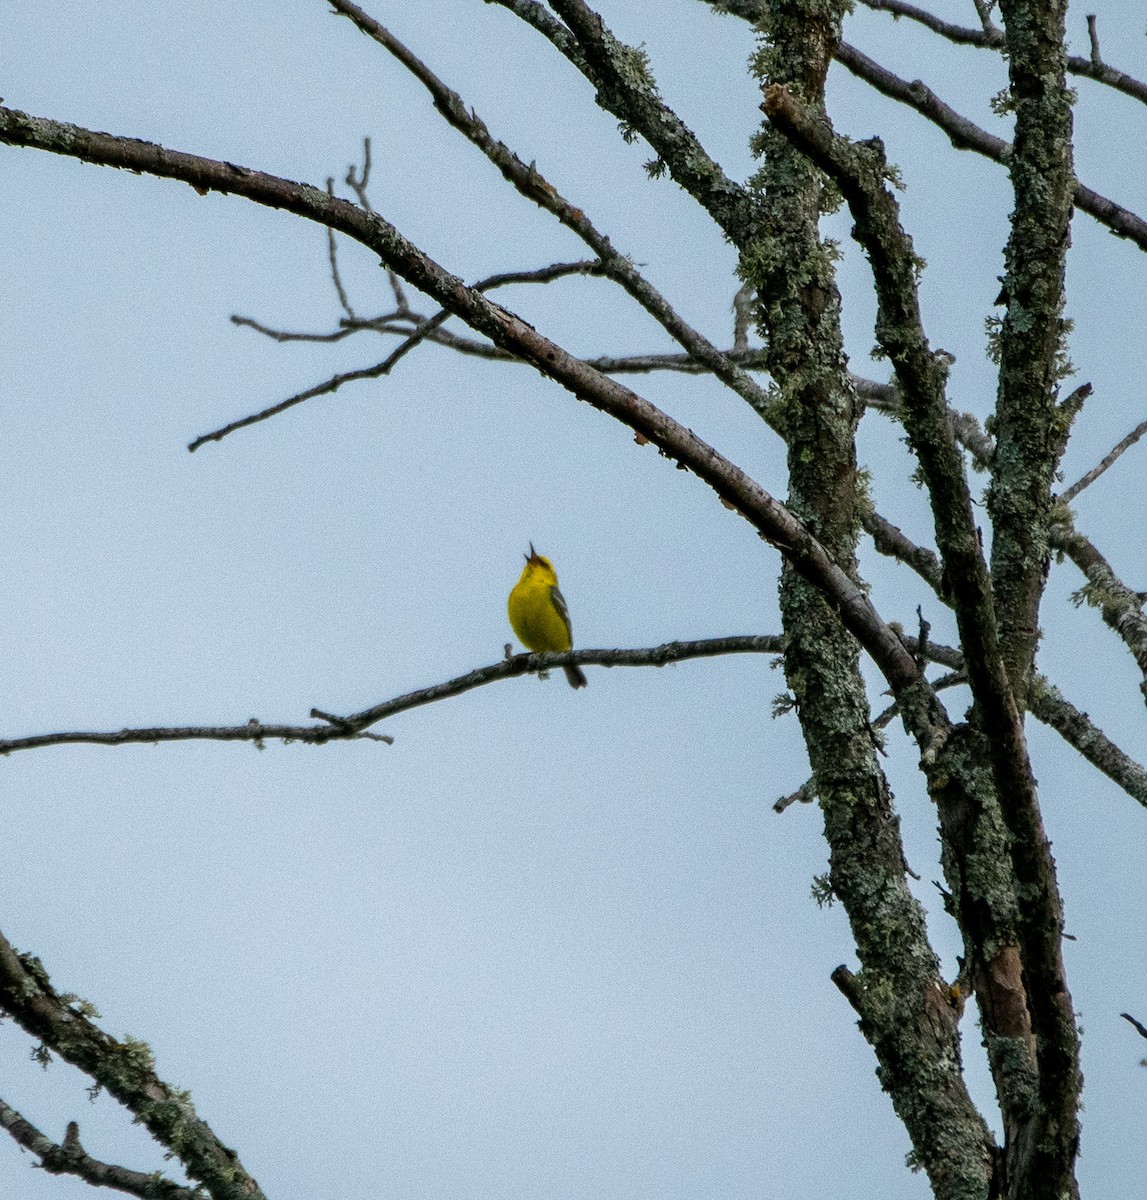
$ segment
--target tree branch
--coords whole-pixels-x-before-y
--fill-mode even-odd
[[[371,141],[369,137],[364,137],[363,165],[360,172],[353,163],[348,165],[345,181],[358,198],[361,206],[368,212],[373,211],[367,192],[371,168]],[[409,305],[400,278],[390,266],[385,269],[398,311],[403,314],[409,311]]]
[[[358,730],[350,731],[328,725],[313,726],[309,725],[265,724],[253,719],[241,726],[198,726],[127,728],[115,731],[69,731],[40,734],[0,740],[0,757],[22,751],[62,745],[83,744],[113,746],[195,740],[252,742],[258,746],[267,741],[321,745],[333,741],[367,737],[390,743],[392,738],[365,734]]]
[[[333,716],[319,710],[312,710],[312,717],[335,722],[348,730],[362,730],[389,716],[471,690],[495,680],[559,669],[569,664],[621,667],[662,666],[690,659],[736,653],[781,653],[784,639],[776,635],[719,638],[692,642],[671,642],[647,649],[623,650],[579,650],[570,652],[517,654],[491,666],[479,668],[450,680],[390,699],[360,712],[344,716]]]
[[[373,333],[407,338],[427,322],[429,317],[406,306],[374,317],[341,318],[337,329],[325,332],[311,332],[273,328],[250,317],[234,314],[229,318],[234,325],[250,329],[277,342],[333,343],[361,333]],[[602,355],[582,359],[585,363],[606,374],[643,373],[666,371],[698,375],[715,373],[715,365],[702,355],[656,352],[620,356]],[[751,289],[741,287],[735,301],[736,315],[733,346],[728,349],[715,349],[721,363],[746,370],[765,370],[766,350],[748,345],[748,329],[752,319]],[[424,340],[469,355],[495,361],[521,365],[521,359],[487,342],[468,338],[440,327],[424,330]],[[892,396],[893,387],[851,375],[856,390],[868,404],[871,398]],[[766,390],[757,388],[754,382],[755,395],[745,397],[759,410],[771,410],[771,401]],[[871,402],[870,406],[891,412],[895,405]],[[589,273],[609,275],[609,271],[603,268]],[[969,414],[959,414],[963,418],[971,419]]]
[[[352,335],[367,332],[407,337],[429,319],[425,315],[411,312],[402,317],[392,314],[341,322],[341,328],[327,333],[315,333],[275,329],[251,318],[235,315],[230,318],[233,324],[251,329],[278,342],[304,341],[322,343],[340,341]],[[661,371],[698,375],[714,373],[709,365],[686,354],[649,352],[622,356],[605,355],[583,358],[584,363],[605,374],[640,374]],[[466,355],[510,364],[523,365],[521,359],[487,342],[468,338],[441,327],[425,332],[424,340]],[[735,349],[718,351],[725,359],[747,370],[761,370],[765,367],[764,350],[752,347],[742,352]]]
[[[371,740],[392,744],[392,736],[367,733],[365,726],[407,710],[454,696],[490,683],[561,668],[566,662],[607,667],[658,667],[695,659],[742,653],[781,654],[783,647],[780,635],[752,635],[690,641],[671,642],[649,648],[608,650],[580,650],[565,654],[521,654],[395,698],[345,718],[312,709],[312,716],[325,724],[317,725],[264,724],[254,720],[238,726],[198,726],[139,728],[114,731],[67,731],[0,740],[0,756],[27,750],[74,744],[115,746],[191,740],[301,743],[315,745],[351,740]],[[1029,702],[1034,716],[1058,731],[1065,740],[1140,803],[1147,805],[1147,773],[1091,723],[1089,718],[1067,702],[1053,685],[1037,675]],[[927,659],[962,672],[963,658],[959,651],[930,642],[927,647]],[[918,640],[905,636],[904,643],[913,655],[919,652]]]
[[[727,176],[683,122],[661,99],[643,51],[622,44],[605,26],[600,16],[580,0],[553,0],[552,6],[565,24],[561,24],[533,0],[487,0],[505,6],[543,33],[595,87],[597,104],[614,115],[631,131],[641,135],[655,150],[675,181],[707,211],[736,247],[743,247],[752,237],[762,217],[752,194]]]
[[[815,777],[810,777],[797,790],[782,797],[774,803],[773,810],[778,813],[782,813],[795,803],[810,803],[816,801],[818,797]],[[886,728],[900,715],[899,705],[894,702],[888,706],[871,721],[871,730],[878,732]],[[933,681],[933,687],[938,692],[954,686],[966,684],[966,675],[961,668]],[[962,658],[958,651],[952,650],[948,652],[962,663]],[[930,661],[940,661],[933,657],[930,645],[928,657]],[[916,879],[920,878],[909,867],[909,873]],[[906,639],[906,644],[913,645],[913,639]]]
[[[860,516],[865,531],[870,535],[877,550],[882,554],[894,558],[908,566],[920,576],[936,594],[948,602],[944,594],[943,568],[934,551],[913,542],[899,528],[879,514],[869,503],[861,507]]]
[[[117,1041],[98,1028],[69,998],[56,992],[38,959],[18,953],[0,934],[0,1006],[30,1035],[94,1080],[135,1115],[157,1141],[179,1159],[190,1178],[200,1181],[214,1200],[265,1200],[262,1191],[242,1166],[235,1152],[223,1145],[196,1112],[187,1093],[172,1088],[156,1076],[150,1050],[144,1043],[130,1039]]]
[[[1147,1038],[1147,1026],[1146,1026],[1128,1013],[1121,1013],[1120,1016],[1131,1024],[1142,1037]]]
[[[939,34],[950,42],[1000,50],[1005,49],[1005,38],[1002,31],[990,24],[986,28],[976,29],[959,26],[941,19],[928,12],[902,0],[860,0],[866,7],[875,11],[886,11],[897,17],[905,17]],[[1066,59],[1067,70],[1072,74],[1089,78],[1141,101],[1147,104],[1147,84],[1102,62],[1095,30],[1095,16],[1087,16],[1091,54],[1089,58],[1069,55]]]
[[[835,55],[837,61],[881,93],[914,109],[945,132],[955,148],[973,150],[997,162],[1006,164],[1011,155],[1011,145],[1004,139],[989,133],[939,99],[934,92],[919,80],[907,82],[850,44],[842,41]]]
[[[1083,757],[1140,804],[1147,808],[1147,771],[1107,737],[1091,720],[1088,715],[1073,706],[1046,677],[1036,674],[1032,680],[1028,699],[1030,711],[1039,720],[1053,729]]]
[[[986,500],[993,527],[991,566],[1002,656],[1015,694],[1022,703],[1035,652],[1040,604],[1047,575],[1053,480],[1077,408],[1057,405],[1058,383],[1063,374],[1065,275],[1074,182],[1071,99],[1064,80],[1065,0],[1001,0],[1008,48],[1010,92],[1016,115],[1014,148],[1008,164],[1015,197],[1002,286],[1007,309],[999,333],[1000,366],[997,401],[993,419],[996,448]]]
[[[979,29],[957,25],[903,0],[860,0],[869,10],[889,12],[896,19],[903,17],[919,24],[955,44],[1002,50],[1005,46],[1005,38],[1002,30],[995,26],[987,15],[988,6],[981,0],[973,0],[981,10],[982,22]],[[1103,62],[1099,53],[1095,16],[1088,15],[1087,20],[1091,54],[1088,58],[1071,55],[1066,58],[1067,70],[1072,74],[1089,78],[1147,104],[1147,84]],[[752,22],[759,20],[764,11],[764,0],[704,0],[716,10]]]
[[[940,100],[926,85],[919,81],[907,82],[848,44],[841,42],[836,57],[845,67],[884,94],[914,109],[946,133],[954,148],[972,150],[1003,165],[1010,164],[1012,146],[1007,141],[987,132]],[[1132,241],[1142,249],[1147,251],[1147,221],[1077,181],[1074,185],[1074,201],[1076,206],[1110,229],[1112,233]]]
[[[895,692],[921,682],[917,668],[895,633],[879,617],[863,589],[856,585],[792,513],[716,450],[647,401],[567,353],[520,318],[465,285],[403,237],[381,217],[317,189],[247,168],[166,149],[151,143],[94,132],[0,107],[0,142],[29,147],[187,182],[197,189],[236,194],[335,228],[374,251],[407,281],[462,318],[470,326],[585,401],[629,427],[683,467],[694,472],[832,600],[844,624],[865,647]]]
[[[1003,32],[993,27],[976,29],[964,27],[945,21],[929,12],[902,0],[860,0],[864,6],[875,11],[888,11],[896,18],[905,17],[916,22],[956,44],[964,44],[1001,49],[1004,43]]]
[[[971,413],[948,407],[949,420],[954,438],[970,455],[973,469],[980,472],[989,470],[995,450],[994,441],[984,430],[977,418]],[[903,421],[902,393],[895,381],[888,384],[879,384],[853,376],[857,391],[868,407],[897,419]],[[949,364],[955,361],[952,356],[946,355]],[[942,351],[935,351],[938,357],[946,354]]]
[[[587,649],[564,653],[520,654],[383,702],[354,715],[339,717],[313,709],[311,716],[326,722],[323,726],[266,724],[253,720],[239,726],[198,726],[143,728],[104,732],[75,731],[33,735],[21,738],[0,739],[0,756],[20,751],[69,744],[90,744],[112,746],[192,740],[265,742],[271,740],[317,745],[364,738],[392,743],[393,737],[365,733],[367,728],[382,719],[495,682],[559,668],[569,663],[610,667],[659,667],[689,660],[744,653],[781,653],[783,640],[777,635],[750,635],[665,643],[651,648],[619,649]]]
[[[1111,450],[1098,464],[1060,494],[1059,499],[1064,503],[1069,503],[1094,482],[1116,462],[1118,458],[1140,440],[1147,431],[1147,420],[1138,425]]]
[[[54,1143],[29,1122],[16,1110],[0,1099],[0,1124],[19,1145],[33,1153],[41,1160],[38,1165],[50,1174],[76,1176],[92,1186],[109,1188],[147,1200],[202,1200],[204,1194],[201,1190],[184,1187],[156,1173],[149,1174],[102,1162],[91,1157],[80,1144],[78,1126],[75,1122],[69,1123],[63,1145]]]
[[[781,654],[783,647],[780,635],[752,635],[669,643],[649,648],[606,650],[586,649],[563,654],[521,654],[395,698],[344,718],[313,709],[311,716],[325,723],[318,725],[263,724],[254,720],[240,726],[197,726],[124,729],[116,731],[69,731],[0,740],[0,757],[20,751],[72,744],[116,746],[190,740],[300,743],[318,745],[347,740],[372,740],[392,744],[392,736],[367,733],[366,726],[391,716],[498,681],[561,668],[566,662],[607,667],[657,667],[702,658],[744,653]],[[1147,807],[1147,772],[1113,743],[1042,676],[1035,677],[1029,703],[1034,716],[1059,732],[1066,741],[1135,799]],[[929,660],[962,672],[964,663],[961,652],[929,641],[926,649]],[[904,637],[904,644],[914,656],[921,650],[916,638]]]
[[[1088,581],[1077,597],[1099,609],[1105,623],[1118,635],[1135,659],[1144,677],[1139,687],[1147,699],[1147,618],[1143,611],[1143,600],[1140,594],[1132,590],[1117,577],[1109,562],[1092,542],[1065,522],[1052,526],[1050,537],[1051,548],[1069,557]]]

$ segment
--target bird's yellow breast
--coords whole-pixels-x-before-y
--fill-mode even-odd
[[[525,647],[534,652],[558,652],[571,650],[571,635],[569,625],[553,595],[557,587],[547,579],[534,574],[528,568],[510,593],[508,601],[508,616],[514,632]]]

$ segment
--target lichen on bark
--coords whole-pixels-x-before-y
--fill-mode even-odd
[[[877,758],[856,643],[820,592],[785,567],[781,584],[786,678],[794,694],[815,779],[829,850],[831,888],[847,911],[862,969],[843,987],[861,1019],[861,1030],[876,1052],[879,1076],[912,1140],[914,1157],[928,1174],[937,1197],[967,1200],[988,1195],[992,1138],[968,1096],[962,1079],[958,1027],[927,933],[924,912],[911,894],[892,795]],[[789,505],[845,571],[857,578],[856,547],[864,498],[858,475],[854,436],[861,412],[850,381],[840,325],[840,298],[833,273],[834,252],[819,236],[819,217],[837,198],[822,174],[776,130],[766,123],[753,144],[764,163],[752,183],[765,201],[766,231],[743,249],[741,271],[758,295],[769,369],[778,393],[777,417],[788,447]],[[846,5],[830,0],[778,3],[763,5],[762,42],[752,63],[763,84],[783,83],[815,109],[823,104],[824,79]]]

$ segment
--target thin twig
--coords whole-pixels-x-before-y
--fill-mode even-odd
[[[360,318],[353,322],[342,320],[340,329],[321,333],[275,329],[251,318],[234,315],[230,319],[234,324],[251,329],[278,342],[295,342],[334,343],[359,333],[368,332],[408,337],[431,318],[412,311],[405,314],[391,313],[372,318]],[[584,363],[606,374],[626,374],[665,371],[695,375],[712,374],[712,366],[688,355],[669,353],[639,353],[625,356],[604,355],[582,359]],[[487,342],[479,341],[440,327],[424,332],[426,340],[464,354],[512,364],[524,365],[519,358]],[[745,370],[765,370],[767,353],[761,348],[749,348],[742,352],[732,349],[721,351],[723,356]],[[871,383],[873,390],[887,386]]]
[[[338,331],[314,332],[275,329],[248,317],[233,314],[230,319],[234,324],[251,329],[278,342],[296,342],[333,343],[363,332],[390,334],[405,338],[431,318],[413,311],[341,321]],[[639,353],[625,356],[604,355],[584,358],[583,362],[606,374],[649,373],[657,371],[702,375],[713,373],[711,365],[687,354],[671,353]],[[475,340],[441,327],[424,332],[426,340],[468,355],[524,366],[519,358],[487,342]],[[749,347],[742,351],[732,348],[720,352],[725,359],[745,370],[764,370],[767,366],[765,349]],[[888,386],[850,376],[860,389],[866,389],[865,396],[881,394]]]
[[[347,316],[352,321],[356,320],[356,315],[350,303],[341,279],[337,258],[337,250],[335,234],[332,228],[327,227],[325,231],[327,240],[329,265],[332,279],[340,304]],[[326,184],[328,195],[334,197],[333,178],[328,177]]]
[[[473,285],[476,291],[484,292],[503,286],[520,283],[546,283],[575,274],[586,276],[605,274],[601,261],[580,261],[573,263],[561,263],[531,271],[504,272],[489,277]],[[400,360],[453,315],[448,309],[443,308],[420,324],[380,365],[379,375],[387,375]]]
[[[127,728],[116,731],[67,731],[0,740],[0,757],[19,751],[69,744],[88,744],[113,746],[196,740],[253,742],[258,746],[267,741],[321,745],[334,740],[343,740],[361,735],[361,731],[342,732],[325,725],[306,725],[268,724],[253,720],[239,726],[204,726]],[[391,744],[393,738],[374,738]]]
[[[236,314],[232,314],[229,319],[233,325],[249,328],[279,343],[297,342],[334,343],[379,324],[386,329],[386,323],[392,320],[398,319],[397,315],[376,318],[373,322],[365,322],[357,320],[353,323],[343,322],[341,328],[323,333],[278,330],[270,327],[254,319]]]
[[[363,137],[363,159],[361,171],[356,170],[355,164],[349,164],[344,178],[347,185],[355,194],[362,208],[367,212],[374,212],[368,193],[368,189],[372,165],[372,153],[371,138]],[[386,274],[399,312],[405,314],[409,312],[409,305],[401,279],[391,266],[386,265]]]
[[[371,141],[370,137],[364,137],[363,163],[361,172],[357,171],[354,164],[349,164],[345,178],[346,185],[355,192],[361,206],[368,212],[373,211],[368,194],[368,189],[372,163],[372,152]]]
[[[188,446],[189,452],[194,452],[208,442],[219,441],[240,429],[268,419],[310,399],[335,392],[346,383],[359,380],[377,378],[384,373],[385,364],[381,363],[371,367],[338,374],[320,384],[285,399],[265,409],[242,418],[194,439]]]
[[[1097,28],[1097,18],[1095,14],[1088,14],[1086,18],[1090,47],[1090,62],[1097,67],[1103,66],[1099,43]]]
[[[1145,1026],[1134,1017],[1127,1013],[1121,1013],[1120,1016],[1132,1025],[1142,1037],[1147,1038],[1147,1026]]]
[[[1094,482],[1116,462],[1120,456],[1141,439],[1147,431],[1147,419],[1138,425],[1125,437],[1095,466],[1062,492],[1059,498],[1068,504]]]
[[[311,399],[331,394],[348,382],[377,378],[387,375],[408,352],[447,320],[451,314],[448,309],[441,309],[433,316],[424,320],[385,360],[370,367],[336,375],[320,384],[285,399],[271,406],[195,438],[187,447],[192,453],[208,442],[219,441],[236,431],[264,421]],[[475,291],[483,292],[512,283],[549,282],[564,275],[601,273],[598,263],[578,262],[565,264],[557,264],[531,271],[503,272],[472,285]],[[278,340],[294,340],[291,335],[278,334],[248,319],[232,316],[233,323],[250,326]],[[337,340],[333,335],[314,340]]]

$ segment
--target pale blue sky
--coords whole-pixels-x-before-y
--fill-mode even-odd
[[[56,983],[95,1002],[110,1033],[140,1036],[272,1197],[703,1198],[927,1195],[902,1164],[909,1145],[873,1075],[874,1060],[828,972],[853,959],[844,916],[809,899],[826,854],[814,809],[771,810],[807,773],[794,718],[769,718],[783,675],[748,656],[642,671],[590,669],[586,691],[529,679],[505,682],[388,722],[395,746],[178,745],[40,750],[4,760],[3,932],[43,958]],[[327,330],[338,320],[322,229],[242,201],[22,150],[0,149],[0,295],[3,737],[59,729],[305,719],[311,706],[346,712],[499,658],[510,635],[503,606],[529,540],[555,560],[580,646],[643,646],[675,638],[776,631],[776,555],[699,483],[528,369],[492,366],[423,345],[388,380],[352,386],[188,455],[192,437],[386,353],[382,342],[278,346],[226,320],[233,312],[292,329]],[[10,106],[322,184],[374,143],[374,206],[451,270],[467,279],[587,255],[437,118],[419,84],[319,0],[232,4],[52,1],[7,13],[0,42],[0,92]],[[583,80],[505,10],[473,0],[407,0],[369,7],[625,250],[713,340],[729,340],[733,255],[671,181],[650,182]],[[1087,1037],[1082,1180],[1089,1195],[1130,1195],[1141,1176],[1142,1043],[1117,1013],[1147,1014],[1143,812],[1037,726],[1031,740],[1066,898],[1070,979]],[[909,185],[901,204],[921,255],[929,337],[955,354],[952,402],[984,416],[995,392],[982,327],[996,292],[1009,199],[1005,176],[832,69],[832,113],[845,133],[884,136]],[[750,30],[692,0],[619,0],[599,6],[620,37],[645,44],[664,94],[734,177],[746,177],[759,97],[745,70]],[[1096,387],[1064,466],[1074,479],[1143,416],[1144,256],[1077,216],[1070,282],[1074,362]],[[1052,569],[1041,664],[1132,753],[1143,757],[1143,709],[1132,662],[1096,617],[1067,603],[1080,578],[1066,565]],[[142,1170],[165,1164],[111,1101],[88,1104],[77,1072],[31,1065],[26,1037],[0,1025],[0,1094],[54,1137],[74,1118],[90,1153]],[[550,336],[585,355],[667,349],[666,338],[607,283],[580,281],[498,294]],[[938,47],[906,23],[858,13],[848,38],[985,123],[1003,68],[987,53]],[[739,400],[704,380],[651,375],[634,386],[784,495],[779,442]],[[1144,213],[1143,107],[1080,80],[1080,175]],[[1133,587],[1147,579],[1134,451],[1079,502],[1081,521]],[[952,974],[957,939],[938,902],[935,823],[903,734],[890,733],[888,761],[921,894]],[[928,526],[894,426],[870,416],[861,438],[879,502],[920,538]],[[853,369],[875,375],[868,267],[848,244],[841,272]],[[1092,3],[1109,60],[1147,77],[1141,22],[1109,0]],[[33,1200],[90,1196],[83,1183],[48,1178],[1,1143],[0,1194]],[[865,550],[865,567],[884,615],[910,623],[924,596]],[[382,274],[368,253],[344,243],[341,263],[360,312],[389,307]],[[962,1026],[973,1087],[990,1104],[972,1014]],[[1083,8],[1070,17],[1075,50],[1087,52]],[[970,22],[972,5],[950,0],[933,11]]]

